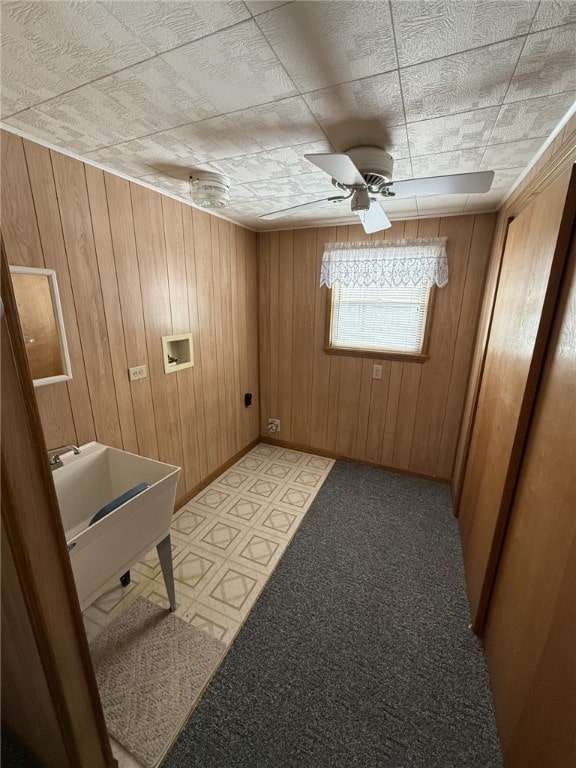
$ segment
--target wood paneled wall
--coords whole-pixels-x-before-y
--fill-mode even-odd
[[[574,236],[544,365],[531,424],[487,621],[484,639],[505,765],[509,768],[565,768],[576,765],[576,518],[574,511],[576,485],[576,240]]]
[[[266,436],[268,417],[281,419],[280,440],[346,457],[447,480],[451,479],[486,270],[496,217],[495,213],[394,222],[385,238],[446,236],[450,275],[448,286],[437,291],[430,345],[430,359],[422,364],[325,354],[324,349],[326,290],[318,285],[324,243],[368,239],[360,225],[264,233],[258,234],[259,278],[261,435]],[[382,379],[372,379],[373,363],[382,363]],[[371,238],[382,239],[381,232]]]
[[[183,470],[176,498],[182,498],[258,436],[259,428],[256,241],[254,233],[9,133],[2,132],[2,227],[9,263],[56,269],[73,371],[72,381],[35,388],[47,445],[97,441],[179,465]],[[195,367],[165,375],[162,360],[161,336],[191,331],[193,335]],[[130,383],[128,367],[147,364],[150,377]],[[244,407],[244,392],[254,393],[254,405]]]
[[[471,371],[454,468],[453,491],[457,504],[457,510],[468,453],[472,426],[483,368],[495,297],[497,289],[509,220],[517,215],[549,185],[576,161],[576,115],[573,115],[503,205],[498,214],[479,321],[477,339],[471,365]]]

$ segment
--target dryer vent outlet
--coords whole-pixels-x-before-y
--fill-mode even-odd
[[[275,434],[280,432],[280,420],[275,418],[269,418],[268,423],[267,430],[269,434]]]

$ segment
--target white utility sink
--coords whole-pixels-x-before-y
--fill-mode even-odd
[[[94,442],[80,446],[80,451],[76,456],[72,451],[61,454],[62,466],[52,471],[81,609],[85,609],[109,588],[112,580],[120,577],[155,546],[158,550],[168,594],[171,610],[175,609],[170,533],[170,528],[180,468]],[[143,487],[143,483],[149,485],[122,504],[121,497]],[[94,522],[90,521],[108,505],[115,508]]]

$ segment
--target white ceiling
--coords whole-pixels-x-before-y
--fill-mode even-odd
[[[576,99],[576,0],[325,0],[321,2],[207,1],[1,2],[1,114],[4,126],[190,202],[188,178],[194,168],[221,173],[231,178],[231,205],[223,211],[225,217],[257,230],[352,221],[347,203],[331,204],[270,222],[257,218],[264,213],[335,194],[329,177],[303,158],[304,153],[342,151],[358,145],[379,145],[395,157],[395,180],[483,170],[495,170],[493,189],[485,194],[409,198],[386,201],[384,207],[391,219],[496,209]]]

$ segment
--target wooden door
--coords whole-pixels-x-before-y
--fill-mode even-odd
[[[568,768],[576,765],[576,241],[573,241],[570,258],[541,381],[487,619],[484,640],[506,768]]]
[[[495,303],[468,460],[464,478],[459,514],[466,577],[474,629],[481,632],[492,587],[533,401],[573,222],[576,203],[576,177],[570,170],[561,176],[537,198],[510,224]]]
[[[1,433],[2,659],[2,724],[40,764],[49,768],[111,768],[118,765],[112,754],[81,616],[57,500],[48,464],[46,450],[3,245],[0,238],[2,300],[6,311],[1,321]]]

